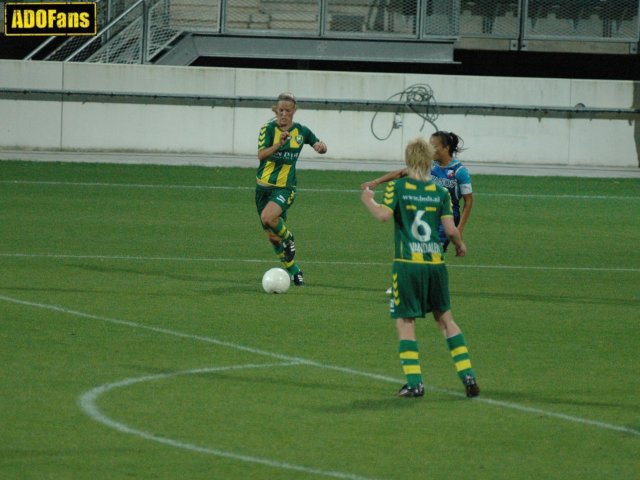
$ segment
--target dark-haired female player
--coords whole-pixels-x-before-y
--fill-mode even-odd
[[[431,175],[434,182],[444,187],[448,190],[451,197],[455,225],[462,235],[469,218],[473,204],[471,177],[466,167],[455,157],[462,149],[462,139],[453,132],[437,131],[429,139],[435,150],[434,163],[431,170]],[[382,183],[407,176],[407,169],[403,168],[386,174],[379,178],[362,184],[361,189],[369,188],[371,189]],[[442,226],[440,226],[439,232],[445,251],[449,243]],[[461,198],[463,202],[462,209],[460,203]]]

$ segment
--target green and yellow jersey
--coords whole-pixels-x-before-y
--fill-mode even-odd
[[[276,153],[260,162],[256,177],[259,182],[266,185],[280,187],[292,187],[296,185],[296,163],[304,144],[312,145],[320,141],[313,132],[305,126],[294,122],[289,130],[290,138]],[[267,148],[279,142],[282,133],[275,120],[265,123],[259,132],[258,150]]]
[[[443,249],[438,232],[441,217],[453,217],[451,199],[447,190],[431,181],[421,181],[406,177],[399,180],[389,182],[386,187],[382,204],[394,212],[395,228],[395,261],[432,264],[440,264],[444,263]]]

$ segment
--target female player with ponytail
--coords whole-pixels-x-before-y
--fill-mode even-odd
[[[473,198],[471,178],[467,168],[455,157],[462,149],[463,140],[456,133],[444,131],[438,131],[430,136],[430,142],[435,150],[434,163],[430,173],[435,183],[444,187],[449,191],[452,203],[454,223],[462,235],[469,219],[473,203]],[[407,169],[403,168],[386,174],[379,178],[362,184],[361,188],[373,188],[380,184],[407,176]],[[440,238],[446,252],[449,241],[445,234],[442,226],[439,227]],[[462,209],[459,201],[462,200]]]

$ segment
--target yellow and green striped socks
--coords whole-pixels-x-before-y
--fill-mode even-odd
[[[472,369],[470,357],[463,334],[460,333],[446,339],[454,364],[455,368],[460,379],[464,381],[466,376],[471,376],[475,378],[475,375]]]
[[[416,341],[412,340],[400,340],[399,347],[399,354],[401,365],[410,389],[423,382],[419,360],[418,345]]]
[[[279,217],[278,222],[275,228],[270,228],[271,231],[281,239],[284,241],[288,240],[292,235],[288,229],[282,217]]]
[[[294,275],[300,271],[300,269],[293,259],[289,262],[285,261],[284,245],[281,243],[273,246],[274,251],[278,257],[280,261],[282,266],[290,275]]]

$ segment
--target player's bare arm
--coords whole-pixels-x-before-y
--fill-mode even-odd
[[[393,214],[392,210],[384,206],[377,203],[374,198],[374,192],[367,187],[362,191],[361,195],[361,199],[364,205],[376,219],[380,221],[385,222],[392,218]]]
[[[318,153],[321,154],[325,154],[327,151],[327,146],[324,142],[320,141],[319,141],[314,144],[313,145],[314,150]]]
[[[458,228],[462,235],[471,212],[473,204],[473,194],[462,194],[463,204],[463,208],[462,213],[458,227]]]
[[[399,170],[390,172],[374,180],[367,182],[361,183],[361,189],[369,188],[372,189],[382,183],[385,183],[389,181],[398,179],[407,176],[407,170],[408,169],[404,168]]]
[[[261,161],[271,156],[277,152],[286,142],[290,136],[289,132],[285,131],[280,134],[279,142],[274,144],[270,146],[259,150],[258,153],[258,159]]]
[[[442,217],[441,222],[444,228],[445,233],[451,242],[455,245],[456,251],[456,256],[462,257],[466,255],[467,248],[463,241],[459,230],[455,225],[453,217]]]

